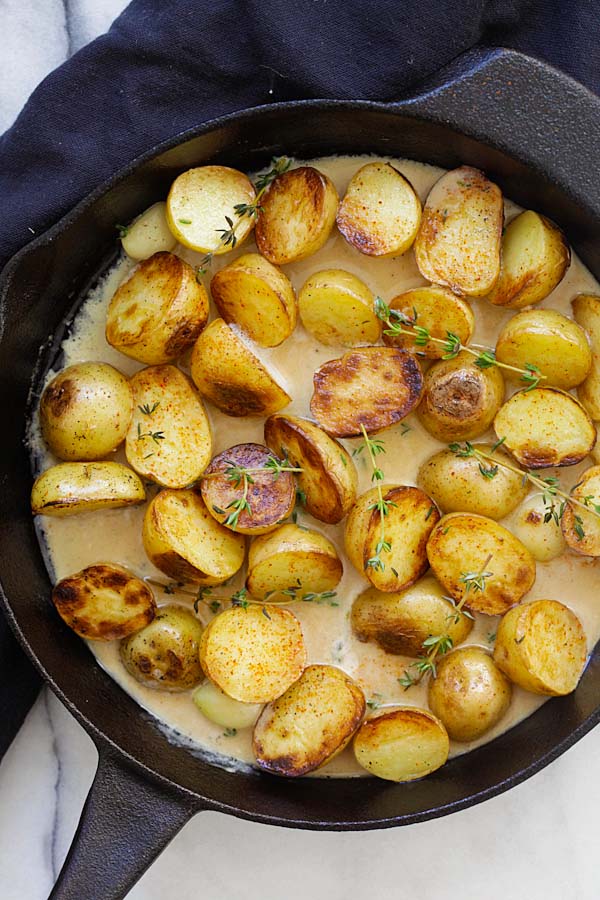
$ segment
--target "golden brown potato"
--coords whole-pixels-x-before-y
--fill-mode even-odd
[[[200,646],[200,661],[205,674],[231,698],[248,703],[268,703],[283,694],[300,676],[306,663],[306,651],[300,622],[289,610],[271,606],[267,608],[254,603],[244,607],[232,607],[215,616],[204,631]]]
[[[500,273],[500,250],[503,222],[503,199],[499,188],[476,169],[466,166],[462,166],[443,175],[430,191],[424,208],[422,221],[415,243],[415,257],[421,274],[430,281],[448,287],[458,295],[485,296],[494,286]]]
[[[542,599],[512,608],[503,617],[498,628],[494,652],[494,662],[514,683],[533,693],[554,696],[567,694],[575,689],[585,666],[587,654],[585,634],[580,621],[572,611],[558,601]]]
[[[208,679],[195,690],[192,696],[193,702],[203,715],[212,722],[223,727],[238,730],[253,727],[262,708],[262,704],[244,703],[230,697]]]
[[[198,479],[210,461],[212,446],[210,426],[202,401],[188,378],[175,366],[165,365],[145,368],[133,375],[131,382],[134,398],[134,411],[126,438],[126,454],[128,462],[138,473],[162,486],[175,489],[188,487]]]
[[[373,586],[384,592],[398,592],[411,585],[424,574],[428,567],[426,548],[427,540],[441,516],[429,496],[416,487],[399,485],[384,485],[382,489],[383,499],[388,504],[387,513],[383,518],[383,533],[381,514],[374,506],[378,498],[377,488],[372,488],[360,496],[348,517],[345,530],[345,544],[347,555],[358,572],[366,577]],[[383,539],[390,544],[392,549],[379,548]]]
[[[242,243],[255,225],[253,216],[238,216],[235,207],[241,204],[254,204],[256,197],[255,189],[246,175],[239,171],[225,166],[209,165],[187,170],[178,176],[172,184],[167,201],[167,219],[169,227],[179,242],[190,249],[204,253],[221,254],[226,253]],[[221,231],[229,227],[235,227],[235,245],[226,243],[220,239]]]
[[[222,452],[213,459],[201,481],[201,493],[207,508],[217,521],[229,528],[242,534],[259,535],[272,531],[292,513],[295,504],[296,489],[293,475],[287,471],[278,473],[275,469],[266,467],[269,462],[286,465],[276,458],[267,447],[254,443],[238,444]],[[249,470],[257,469],[262,471],[252,471],[248,478],[236,474],[235,467],[242,467]]]
[[[140,362],[151,365],[167,363],[182,355],[194,342],[206,324],[209,310],[208,299],[205,289],[197,280],[193,267],[172,253],[160,252],[138,264],[120,285],[110,301],[106,325],[106,339],[115,349]]]
[[[199,649],[202,632],[202,625],[189,609],[174,605],[162,606],[151,623],[123,640],[120,646],[120,656],[125,667],[132,676],[146,687],[173,692],[186,691],[198,684],[203,677],[199,657]]]
[[[592,358],[592,364],[589,374],[582,384],[578,385],[577,394],[580,401],[594,420],[600,420],[600,296],[589,294],[578,294],[572,301],[573,314],[576,321],[587,333],[591,342]]]
[[[496,346],[496,357],[499,361],[522,369],[527,365],[535,365],[545,378],[544,385],[553,386],[567,390],[580,384],[589,373],[592,363],[592,355],[585,332],[576,323],[552,309],[537,309],[520,312],[510,319],[499,334]],[[504,370],[510,378],[512,373],[516,379],[519,374]]]
[[[323,429],[334,437],[353,437],[361,434],[361,424],[370,433],[397,423],[407,416],[420,400],[423,382],[423,377],[418,361],[410,354],[394,348],[371,347],[347,352],[343,357],[325,362],[313,375],[314,390],[310,405],[311,413]]]
[[[199,337],[193,349],[190,363],[192,379],[201,393],[223,412],[234,417],[251,416],[267,416],[280,410],[290,402],[290,396],[275,380],[264,365],[222,319],[215,319]]]
[[[432,711],[442,722],[452,740],[463,742],[476,740],[498,723],[509,707],[512,694],[511,684],[487,652],[477,647],[465,647],[454,651],[437,663],[437,675],[429,681],[428,702]]]
[[[371,774],[383,779],[398,782],[407,782],[424,777],[442,766],[447,760],[449,752],[449,737],[442,723],[429,711],[412,707],[397,707],[379,713],[363,722],[354,740],[354,751],[357,762]]]
[[[421,202],[410,182],[388,162],[373,162],[362,166],[351,178],[345,195],[338,209],[336,220],[338,228],[347,241],[362,253],[371,256],[399,256],[409,249],[415,239],[421,220]]]
[[[351,456],[340,444],[309,420],[287,415],[278,414],[270,417],[265,423],[265,441],[277,456],[288,460],[291,466],[301,468],[302,472],[297,475],[298,488],[302,493],[307,511],[313,516],[323,522],[334,524],[339,522],[347,515],[356,499],[357,481],[357,471]]]
[[[474,313],[468,302],[447,289],[434,285],[429,285],[407,291],[393,298],[389,304],[390,309],[402,313],[406,318],[427,329],[433,338],[446,339],[449,332],[457,336],[463,345],[469,344],[473,334],[475,323]],[[417,351],[429,359],[441,359],[447,351],[443,345],[431,340],[423,346],[416,346],[414,338],[405,334],[394,336],[388,335],[384,329],[383,338],[385,345],[400,347],[407,350]]]
[[[164,251],[169,252],[173,250],[177,242],[170,230],[166,218],[166,203],[161,201],[154,204],[147,209],[127,227],[121,237],[121,242],[124,252],[131,258],[138,261],[146,259],[158,252]]]
[[[378,343],[381,333],[381,323],[374,310],[374,297],[368,286],[352,273],[339,269],[325,269],[315,273],[306,280],[299,293],[298,300],[300,317],[303,325],[318,341],[326,345],[358,346]]]
[[[472,629],[473,619],[455,612],[453,605],[443,594],[442,588],[434,578],[429,576],[424,578],[408,589],[397,593],[382,593],[373,588],[367,589],[355,599],[351,612],[352,629],[361,642],[373,641],[388,653],[416,657],[423,653],[423,641],[433,635],[448,634],[455,646],[464,641]]]
[[[593,557],[600,557],[600,466],[592,466],[584,472],[575,488],[571,491],[571,496],[590,509],[584,509],[578,505],[566,503],[561,520],[562,533],[566,542],[571,549],[580,554]]]
[[[508,524],[509,529],[524,545],[538,562],[546,562],[555,558],[565,551],[566,545],[561,531],[561,527],[550,514],[549,505],[545,503],[542,493],[536,493],[524,501],[515,511]],[[557,506],[557,515],[560,504],[560,500]]]
[[[557,388],[549,387],[517,392],[499,410],[494,420],[494,428],[499,439],[504,439],[503,446],[523,465],[531,469],[573,465],[584,459],[591,451],[596,441],[596,429],[584,407],[569,394]]]
[[[493,289],[486,299],[495,305],[518,309],[538,303],[551,293],[562,279],[570,263],[570,250],[560,229],[548,219],[534,211],[525,211],[513,219],[506,228],[502,239],[500,276]]]
[[[466,596],[464,605],[468,610],[494,615],[504,613],[507,609],[521,600],[534,583],[536,574],[535,561],[526,547],[505,528],[493,520],[479,515],[460,513],[451,513],[443,517],[433,531],[427,545],[427,554],[432,570],[447,593],[459,603]],[[468,576],[479,575],[482,571],[490,573],[483,581],[483,590],[478,589],[476,580]]]
[[[270,347],[280,345],[294,330],[297,318],[296,297],[291,283],[284,273],[257,253],[249,253],[241,256],[215,274],[211,281],[211,293],[220,315],[228,323],[235,323],[253,340],[261,346]]]
[[[504,399],[505,388],[502,374],[497,367],[481,369],[475,363],[472,355],[463,350],[454,358],[435,362],[425,375],[422,400],[417,410],[417,415],[424,426],[434,437],[443,442],[469,440],[482,435],[490,426]]]
[[[238,571],[244,561],[245,545],[243,536],[235,534],[218,523],[207,509],[200,495],[192,490],[163,490],[155,496],[146,509],[143,526],[143,540],[145,551],[153,564],[171,578],[177,581],[197,583],[208,586],[225,582]]]
[[[342,577],[343,567],[334,545],[324,536],[317,532],[292,524],[285,524],[270,534],[255,539],[250,546],[246,587],[253,597],[271,602],[289,602],[295,599],[302,599],[307,595],[333,591]]]
[[[69,366],[57,374],[45,388],[40,401],[39,413],[42,436],[54,455],[65,460],[98,460],[115,450],[125,437],[133,411],[133,396],[128,380],[112,366],[104,363],[87,362]]]
[[[339,197],[333,184],[327,176],[310,166],[302,166],[279,175],[275,178],[261,202],[261,209],[256,223],[255,238],[259,252],[274,264],[281,265],[306,258],[321,248],[328,238],[335,221]]]
[[[35,481],[31,493],[31,507],[33,515],[60,516],[68,516],[102,509],[123,507],[142,503],[145,499],[145,490],[143,484],[137,475],[127,467],[115,462],[102,462],[92,463],[76,462],[58,464],[44,471]]]
[[[418,484],[433,500],[443,513],[458,512],[469,512],[486,516],[493,519],[502,519],[512,511],[527,495],[529,488],[521,476],[502,467],[499,463],[504,462],[513,465],[513,461],[501,448],[493,449],[493,444],[478,444],[473,447],[498,460],[498,465],[492,460],[481,461],[475,457],[458,457],[449,449],[440,450],[422,464],[417,475]]]
[[[360,688],[340,669],[326,665],[311,665],[305,669],[300,678],[280,697],[264,709],[255,727],[253,735],[253,748],[259,768],[272,774],[295,777],[304,775],[321,767],[342,751],[358,728],[365,711],[365,698]]]
[[[52,593],[52,600],[63,621],[81,637],[89,640],[106,641],[121,639],[144,627],[154,619],[156,606],[153,594],[146,583],[121,566],[110,563],[100,563],[86,568],[57,582]]]

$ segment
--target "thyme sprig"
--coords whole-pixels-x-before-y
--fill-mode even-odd
[[[385,526],[385,520],[391,507],[397,506],[394,502],[383,497],[382,482],[385,476],[383,471],[377,462],[377,456],[386,452],[383,440],[368,437],[365,426],[361,423],[360,428],[363,436],[363,443],[353,451],[353,455],[357,456],[366,450],[372,467],[371,481],[376,485],[377,499],[369,505],[368,509],[378,511],[380,520],[380,536],[375,548],[375,554],[365,562],[365,570],[372,568],[376,570],[384,571],[385,567],[382,557],[382,553],[391,553],[392,545],[390,541],[386,539]]]
[[[289,597],[292,600],[299,600],[305,602],[311,602],[317,605],[328,605],[334,607],[338,607],[339,603],[334,599],[338,596],[336,591],[329,590],[321,592],[302,592],[303,586],[301,580],[297,579],[296,584],[284,589],[278,590],[271,590],[265,593],[263,600],[266,601],[273,596],[278,594]]]
[[[251,517],[252,510],[248,496],[251,485],[255,483],[254,475],[267,473],[272,475],[276,481],[283,472],[299,473],[303,471],[303,468],[290,466],[287,460],[282,461],[273,456],[269,456],[263,465],[258,467],[242,467],[232,460],[226,460],[226,468],[221,471],[217,471],[203,475],[200,480],[206,480],[219,477],[224,478],[231,483],[233,487],[242,489],[241,496],[235,498],[223,509],[213,505],[213,509],[218,515],[227,515],[223,524],[234,529],[238,526],[239,518],[244,511]]]
[[[157,444],[159,444],[161,440],[165,440],[166,438],[164,431],[160,430],[154,432],[150,431],[146,432],[142,432],[140,423],[138,423],[137,428],[137,440],[141,440],[146,438],[150,438]]]

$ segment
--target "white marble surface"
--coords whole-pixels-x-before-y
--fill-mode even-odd
[[[527,898],[533,900],[599,900],[600,884],[597,867],[600,799],[600,729],[596,729],[554,764],[511,792],[451,817],[401,829],[357,834],[326,834],[292,831],[247,823],[216,814],[201,814],[189,823],[129,895],[132,900],[237,900],[280,900],[337,900],[394,897],[430,900]],[[45,900],[71,840],[96,764],[96,753],[89,738],[52,695],[44,691],[0,767],[0,900]],[[107,28],[126,0],[0,0],[3,46],[0,56],[0,132],[9,125],[39,80],[83,44]]]

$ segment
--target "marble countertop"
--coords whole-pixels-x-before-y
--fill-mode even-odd
[[[484,897],[488,900],[526,897],[530,900],[596,900],[600,895],[597,867],[600,797],[600,729],[596,729],[547,769],[511,791],[478,806],[446,818],[395,830],[349,834],[301,832],[245,822],[215,813],[200,814],[187,825],[128,896],[133,900],[165,900],[175,895],[181,900],[259,900],[274,900],[284,895],[289,900],[397,897],[424,900]],[[97,755],[91,740],[52,694],[44,689],[0,767],[0,897],[4,900],[45,900],[65,856],[95,771]],[[51,70],[106,28],[126,4],[125,0],[0,0],[0,19],[3,25],[3,51],[0,55],[0,133],[9,126],[34,87]]]

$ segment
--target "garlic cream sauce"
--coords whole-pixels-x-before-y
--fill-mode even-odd
[[[298,522],[323,533],[335,544],[344,563],[344,576],[337,589],[337,607],[297,601],[288,606],[302,622],[309,662],[339,665],[358,682],[367,697],[385,705],[401,704],[427,707],[426,681],[405,691],[398,681],[410,659],[385,653],[376,644],[359,642],[352,634],[348,617],[354,598],[369,585],[344,557],[343,525],[326,525],[300,511]],[[51,576],[54,582],[96,562],[118,562],[144,578],[170,581],[149,562],[142,545],[143,507],[94,512],[69,518],[37,517],[37,527]],[[88,644],[100,665],[144,708],[163,723],[171,740],[182,742],[197,752],[208,751],[210,761],[222,761],[230,769],[234,760],[252,763],[251,728],[228,737],[223,728],[206,720],[192,702],[191,693],[168,693],[143,687],[126,672],[119,659],[118,642]],[[426,283],[418,271],[412,249],[399,258],[369,258],[352,249],[335,228],[325,246],[311,257],[283,267],[297,292],[310,274],[325,268],[342,268],[356,275],[387,301],[404,291]],[[590,651],[600,635],[600,597],[597,590],[599,561],[566,553],[549,563],[537,563],[537,578],[525,601],[546,598],[558,600],[572,608],[583,622]],[[143,367],[106,344],[104,333],[107,306],[114,291],[135,264],[123,257],[85,300],[64,343],[64,366],[85,361],[107,361],[128,376]],[[313,371],[327,360],[341,356],[345,349],[320,345],[299,324],[292,335],[281,346],[267,350],[253,345],[253,351],[265,362],[293,399],[283,412],[310,417]],[[414,484],[420,464],[443,446],[425,431],[414,414],[401,424],[381,434],[387,453],[381,458],[386,482]],[[229,418],[206,402],[212,428],[214,455],[240,442],[263,442],[263,420]],[[599,285],[575,255],[562,282],[542,304],[571,317],[570,300],[579,292],[600,292]],[[511,706],[497,726],[476,742],[451,744],[451,755],[464,753],[518,723],[545,700],[515,686]],[[498,309],[480,299],[471,299],[477,323],[473,341],[495,347],[497,333],[515,311]],[[372,158],[366,157],[330,157],[310,162],[332,179],[342,197],[352,174]],[[412,161],[388,160],[408,178],[423,201],[444,170]],[[478,616],[465,644],[491,648],[499,617]],[[324,776],[365,775],[349,748],[316,774]],[[38,472],[55,462],[42,443],[36,421],[31,423],[31,445]],[[239,255],[256,249],[251,237],[241,247],[213,259],[213,273]],[[371,487],[370,471],[365,453],[355,459],[359,474],[359,494]],[[591,462],[589,458],[578,466],[559,470],[562,484],[571,487]],[[177,592],[172,596],[155,587],[158,605],[175,602],[191,607],[194,598]],[[213,588],[213,595],[227,597],[244,583],[243,571],[229,586]],[[173,251],[196,266],[202,255],[179,246]],[[520,209],[508,200],[504,205],[507,222]],[[206,622],[212,616],[208,608],[200,605],[199,618]],[[361,442],[357,439],[342,441],[350,452]],[[122,449],[113,458],[125,462]],[[158,488],[149,487],[149,500]],[[507,382],[508,394],[517,387]],[[186,359],[178,364],[187,372]]]

